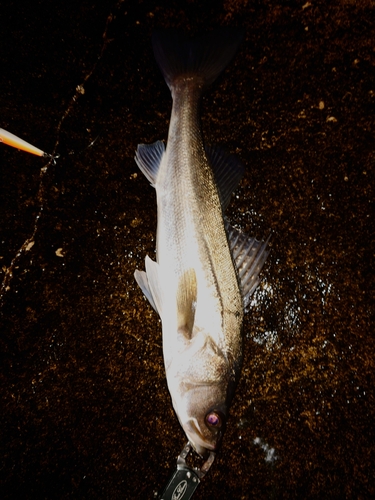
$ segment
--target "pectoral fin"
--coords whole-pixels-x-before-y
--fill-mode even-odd
[[[178,332],[183,334],[186,338],[190,339],[192,335],[195,315],[197,296],[197,283],[195,269],[188,269],[182,276],[178,282],[177,295],[177,312],[178,316],[177,318]]]
[[[178,282],[176,297],[176,309],[167,311],[168,314],[177,314],[177,327],[178,333],[182,334],[186,339],[190,340],[192,335],[194,323],[197,295],[197,286],[196,275],[194,269],[188,269],[180,278]],[[134,274],[136,280],[150,304],[163,320],[163,309],[166,302],[165,294],[162,285],[166,285],[166,279],[168,282],[168,277],[164,276],[164,282],[161,277],[159,265],[147,256],[145,262],[146,272],[142,271],[136,270]],[[168,302],[171,308],[171,303],[169,298]]]

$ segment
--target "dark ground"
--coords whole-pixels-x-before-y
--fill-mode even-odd
[[[45,1],[1,2],[0,88],[1,126],[49,152],[56,150],[62,155],[56,165],[0,144],[1,178],[1,331],[0,498],[9,499],[151,499],[166,483],[186,439],[174,415],[166,385],[162,361],[160,322],[134,283],[133,273],[154,250],[156,221],[155,194],[132,160],[137,143],[166,139],[172,98],[153,59],[150,38],[153,27],[184,27],[194,33],[224,24],[246,27],[246,37],[234,61],[204,98],[202,114],[204,132],[209,142],[222,144],[240,156],[248,171],[227,214],[246,232],[261,237],[273,230],[272,248],[254,306],[245,319],[245,362],[222,449],[194,498],[241,499],[366,499],[375,497],[374,318],[374,244],[375,4],[372,0],[302,1],[176,1],[159,8],[156,2]]]

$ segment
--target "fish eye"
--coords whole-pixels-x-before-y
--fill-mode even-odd
[[[222,419],[220,415],[217,412],[213,411],[207,414],[205,419],[207,424],[211,427],[217,427],[217,428],[221,427],[222,423]]]

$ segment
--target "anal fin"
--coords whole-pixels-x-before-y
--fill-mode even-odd
[[[160,164],[165,151],[165,147],[163,141],[158,141],[150,145],[143,144],[139,144],[136,151],[135,160],[139,168],[146,177],[154,188]]]

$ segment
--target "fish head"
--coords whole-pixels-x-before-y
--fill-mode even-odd
[[[181,400],[178,409],[178,416],[182,427],[190,443],[194,449],[200,456],[205,457],[212,451],[216,451],[220,445],[225,428],[227,419],[227,407],[221,396],[216,401],[212,394],[213,390],[212,386],[198,386],[189,390],[184,401]],[[181,408],[184,403],[186,408]],[[208,394],[211,398],[207,399]]]
[[[211,338],[196,340],[200,345],[191,345],[177,356],[173,360],[166,371],[168,385],[175,411],[182,427],[191,445],[200,456],[205,457],[211,452],[218,450],[225,428],[228,415],[228,407],[234,391],[234,383],[233,370],[229,369],[228,360]]]

